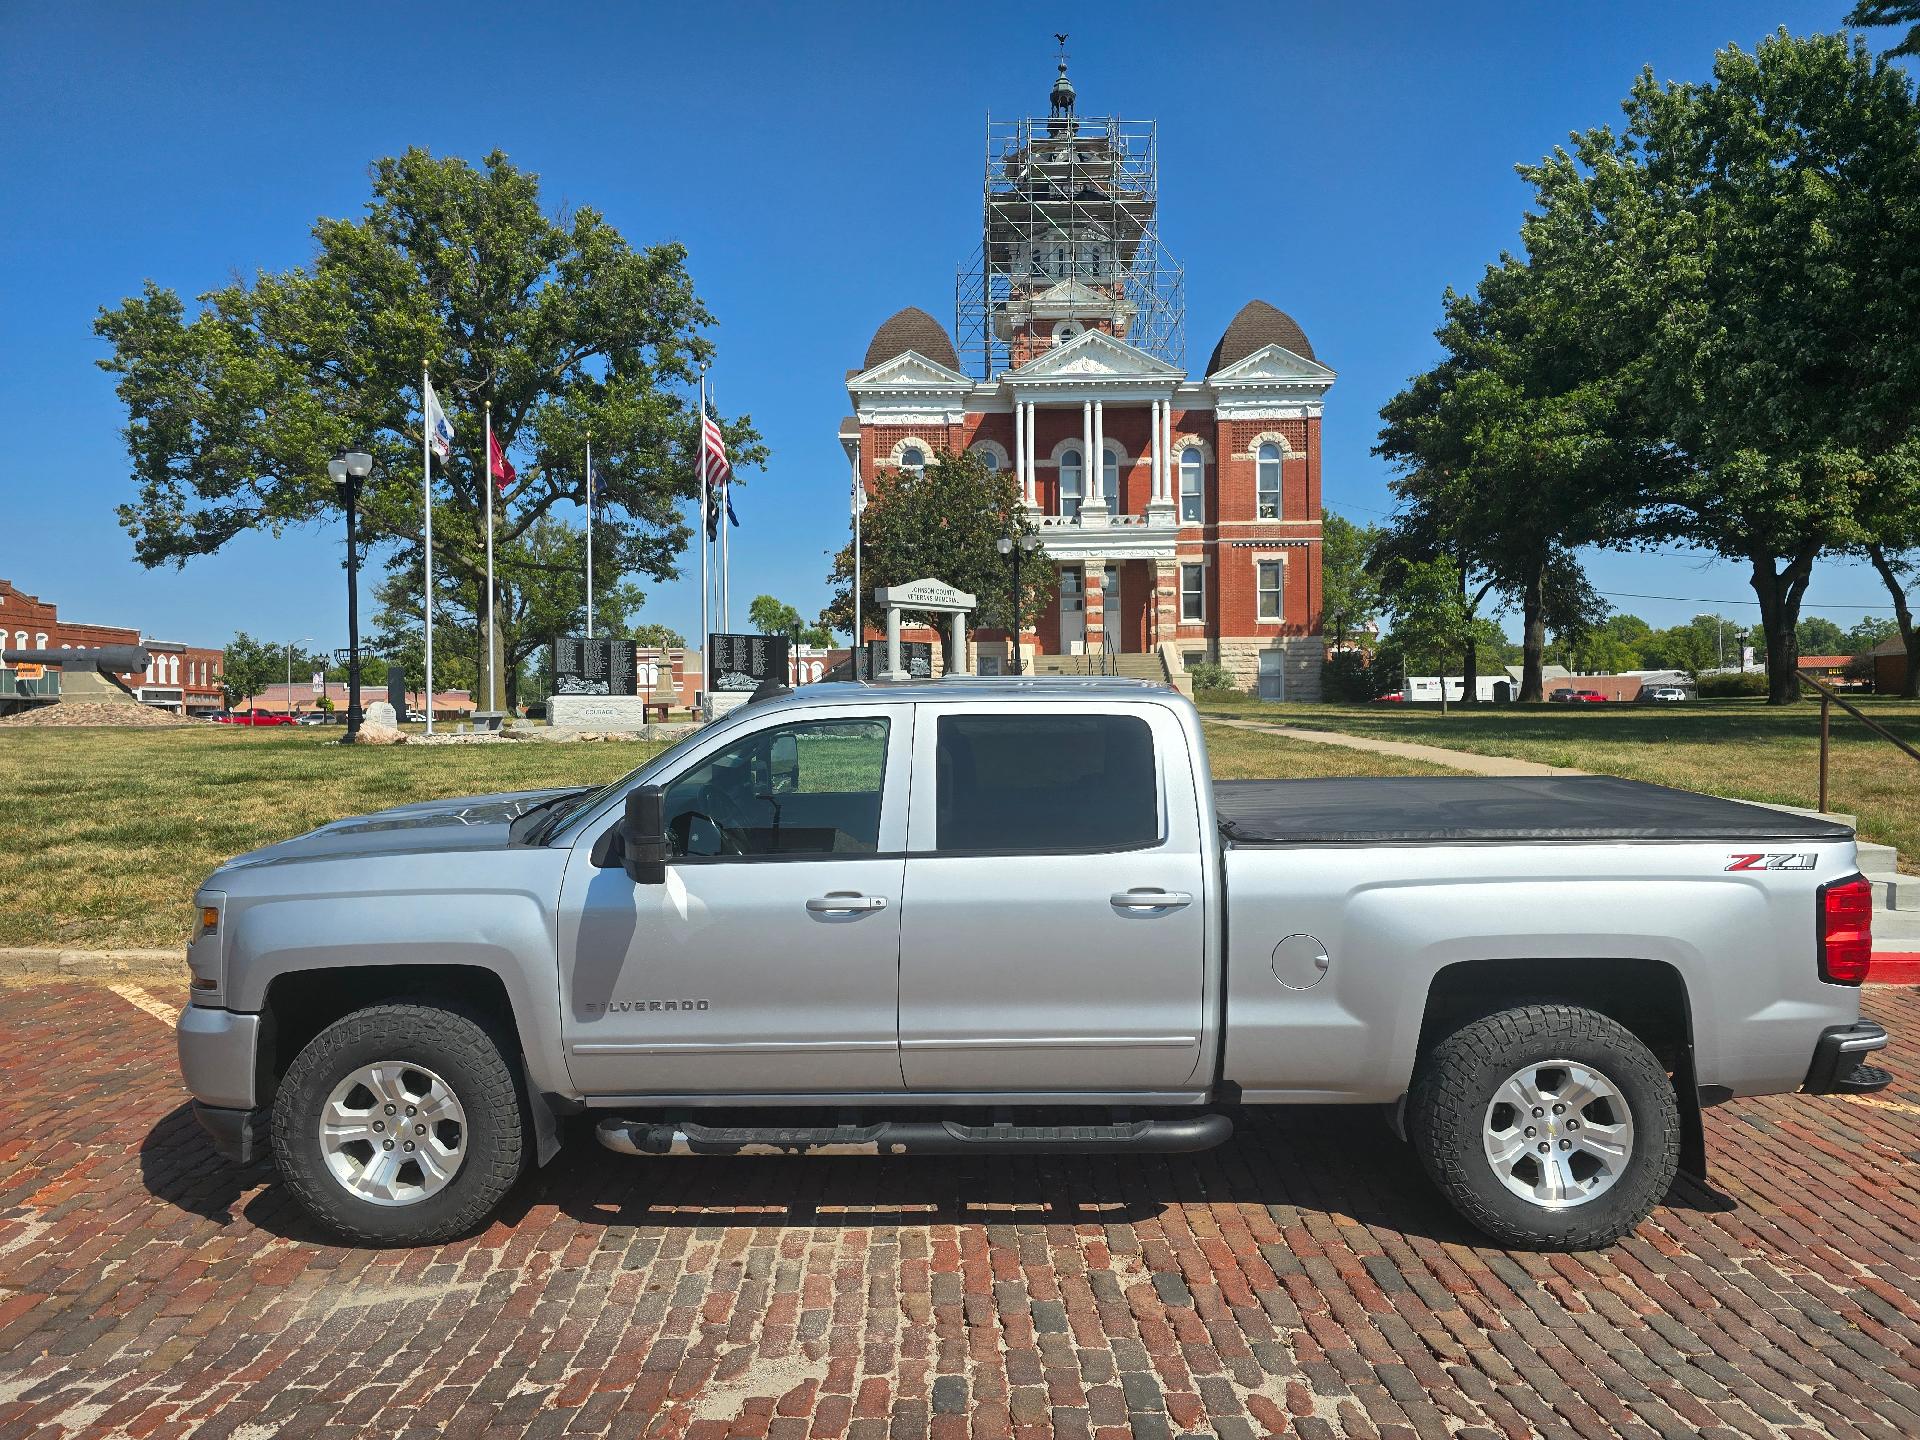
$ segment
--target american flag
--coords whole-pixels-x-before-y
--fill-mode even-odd
[[[722,432],[718,424],[711,415],[703,415],[702,463],[710,486],[726,486],[731,475],[731,467],[726,451]]]

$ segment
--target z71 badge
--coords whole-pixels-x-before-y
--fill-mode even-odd
[[[1728,871],[1794,871],[1815,869],[1817,856],[1813,853],[1750,853],[1732,855],[1724,869]]]

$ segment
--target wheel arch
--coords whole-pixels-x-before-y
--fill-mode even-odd
[[[489,967],[462,963],[411,961],[284,970],[271,977],[262,998],[260,1035],[256,1053],[255,1103],[270,1106],[289,1065],[302,1048],[331,1024],[358,1010],[400,1000],[432,1001],[469,1016],[492,1032],[516,1078],[526,1115],[534,1132],[538,1163],[545,1165],[558,1150],[559,1128],[554,1105],[529,1066],[524,1021],[501,974]]]
[[[1415,1054],[1416,1071],[1437,1044],[1460,1027],[1503,1010],[1531,1004],[1565,1004],[1590,1009],[1617,1022],[1643,1042],[1671,1075],[1682,1118],[1681,1169],[1704,1179],[1707,1170],[1701,1090],[1696,1081],[1693,1002],[1684,974],[1674,964],[1650,958],[1603,957],[1599,958],[1488,959],[1453,962],[1434,973],[1428,987]],[[1392,1108],[1395,1129],[1404,1132],[1400,1104]]]

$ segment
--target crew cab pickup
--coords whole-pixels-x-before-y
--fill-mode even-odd
[[[1505,1244],[1567,1248],[1612,1243],[1648,1215],[1682,1162],[1704,1164],[1700,1108],[1739,1095],[1877,1090],[1891,1077],[1864,1061],[1888,1036],[1859,1015],[1871,909],[1850,829],[1827,820],[1605,777],[1352,779],[1213,783],[1198,712],[1173,691],[1121,680],[956,680],[902,685],[817,684],[740,708],[606,786],[415,804],[337,823],[229,861],[202,888],[178,1048],[198,1116],[228,1158],[270,1152],[297,1200],[339,1234],[368,1244],[436,1242],[481,1224],[531,1161],[551,1158],[572,1115],[627,1155],[1174,1152],[1220,1144],[1249,1106],[1299,1104],[1380,1106],[1451,1203]]]

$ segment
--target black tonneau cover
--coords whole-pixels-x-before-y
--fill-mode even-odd
[[[1216,782],[1215,794],[1221,832],[1236,845],[1295,846],[1313,844],[1643,840],[1757,842],[1836,841],[1853,837],[1851,827],[1828,820],[1621,778],[1600,776],[1544,776],[1536,777],[1380,777]]]

